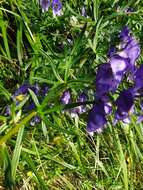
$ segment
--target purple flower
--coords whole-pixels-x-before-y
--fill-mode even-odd
[[[135,90],[137,90],[143,87],[143,65],[140,65],[140,66],[136,71],[134,75],[135,86]]]
[[[112,112],[112,106],[110,102],[105,102],[104,106],[104,110],[106,115],[110,115]]]
[[[128,58],[124,58],[120,56],[117,54],[115,54],[115,55],[111,57],[110,62],[110,66],[111,64],[112,71],[114,75],[114,77],[116,81],[116,82],[118,85],[121,81],[123,77],[127,70],[129,64],[129,60]]]
[[[42,8],[42,12],[48,11],[49,5],[50,7],[50,0],[40,0],[40,4]]]
[[[123,28],[120,33],[120,38],[122,41],[123,42],[128,42],[128,41],[130,38],[130,31],[128,27],[126,26],[124,27]]]
[[[98,103],[95,103],[89,113],[88,117],[87,128],[87,132],[92,135],[95,132],[99,133],[102,132],[104,127],[107,122],[105,116],[104,103],[99,101]]]
[[[33,110],[36,106],[35,105],[35,104],[31,98],[30,101],[24,106],[24,110],[25,112]]]
[[[109,92],[114,91],[115,91],[117,86],[116,81],[114,77],[112,69],[110,65],[110,64],[107,63],[105,64],[100,65],[97,71],[96,79],[95,83],[96,87],[96,93],[97,97],[101,97],[100,98],[103,96],[107,95]]]
[[[38,83],[35,83],[34,85],[29,88],[36,94],[34,95],[39,95],[40,89],[40,87]]]
[[[66,90],[66,92],[65,90],[60,99],[60,100],[63,105],[69,104],[71,101],[71,95],[70,91]]]
[[[32,88],[30,87],[32,86],[26,83],[25,83],[21,85],[15,92],[13,96],[14,97],[15,97],[21,94],[27,94],[28,93],[28,89]]]
[[[124,122],[128,122],[129,120],[129,113],[132,112],[134,103],[134,94],[131,89],[127,89],[129,90],[123,90],[120,94],[116,101],[117,109],[116,113],[115,114],[115,120],[122,120]]]
[[[61,15],[62,5],[61,1],[59,0],[53,0],[51,6],[53,10],[53,14],[54,18],[56,15],[60,16]]]
[[[35,125],[40,123],[41,122],[41,118],[38,116],[36,116],[31,119],[30,124],[31,126],[35,126]]]
[[[121,42],[120,47],[121,45],[122,51],[125,57],[123,58],[129,58],[130,64],[130,68],[129,66],[130,71],[133,71],[135,66],[135,63],[140,54],[140,46],[136,39],[131,35],[129,30],[127,26],[123,28],[120,34]]]

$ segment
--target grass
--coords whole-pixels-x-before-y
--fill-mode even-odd
[[[112,116],[106,128],[102,134],[96,134],[92,137],[88,136],[86,131],[87,113],[82,114],[80,117],[71,118],[69,114],[61,111],[63,108],[59,103],[59,99],[62,93],[66,89],[71,89],[73,96],[73,102],[76,102],[77,94],[83,90],[88,91],[89,97],[89,101],[92,101],[95,88],[94,82],[98,65],[107,61],[107,54],[110,44],[114,44],[118,43],[118,34],[121,28],[127,23],[142,46],[143,13],[142,8],[143,4],[141,0],[127,2],[123,1],[109,0],[87,0],[83,2],[75,0],[69,1],[62,1],[63,7],[63,15],[59,17],[53,18],[51,9],[47,13],[42,13],[37,0],[13,0],[9,1],[3,0],[0,3],[0,118],[0,189],[41,190],[49,189],[54,190],[141,190],[143,189],[142,181],[143,179],[143,137],[142,124],[135,124],[135,117],[132,117],[132,121],[129,126],[124,126],[121,122],[112,127]],[[30,91],[30,96],[36,104],[36,109],[29,113],[25,113],[21,111],[26,99],[16,108],[10,97],[22,82],[27,81],[31,84],[37,82],[41,84],[46,83],[51,88],[49,92],[41,103],[34,93]],[[32,127],[29,124],[30,119],[37,113],[41,116],[42,122],[36,126]],[[10,105],[12,111],[12,115],[8,117],[4,115],[6,105]],[[81,16],[81,9],[84,4],[88,17]],[[126,13],[124,9],[128,7],[133,7],[134,13]],[[142,64],[142,56],[141,54],[138,64]],[[75,103],[68,106],[73,108]],[[47,105],[53,105],[53,107]]]

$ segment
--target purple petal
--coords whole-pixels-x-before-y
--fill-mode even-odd
[[[143,122],[143,115],[140,115],[137,119],[137,124],[141,124],[139,123]]]
[[[107,94],[111,91],[115,91],[117,86],[116,81],[113,74],[110,64],[106,63],[108,64],[104,64],[100,65],[97,71],[96,80],[95,82],[96,86],[96,95],[100,97],[101,97]]]
[[[115,55],[111,57],[110,62],[111,67],[116,80],[120,83],[122,79],[123,76],[127,70],[129,62],[128,58],[124,58],[120,56],[117,54],[115,54]]]
[[[137,90],[143,87],[143,65],[139,65],[141,66],[136,70],[134,77],[135,83],[135,89]]]
[[[65,105],[70,103],[71,101],[71,95],[70,91],[66,90],[66,92],[65,90],[60,99],[61,103]]]
[[[122,53],[123,51],[129,59],[130,61],[130,66],[129,68],[131,72],[134,70],[135,63],[140,54],[141,50],[140,51],[140,46],[136,39],[131,35],[129,30],[128,27],[124,27],[123,30],[122,30],[120,35],[121,39],[121,43],[120,45],[122,49]]]
[[[31,119],[30,124],[31,126],[35,126],[35,125],[40,123],[41,122],[41,118],[38,116],[36,116]]]
[[[56,16],[56,15],[60,16],[61,15],[62,5],[61,1],[59,0],[53,0],[51,6],[53,10],[53,15]]]
[[[42,12],[48,11],[48,9],[50,5],[50,0],[40,0],[40,4],[42,9]]]
[[[103,129],[105,124],[107,123],[105,116],[104,105],[104,103],[100,102],[98,103],[96,103],[90,111],[88,117],[87,128],[87,132],[90,133],[98,132],[102,132]]]

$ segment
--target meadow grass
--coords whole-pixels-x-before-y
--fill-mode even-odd
[[[73,103],[76,102],[76,95],[83,90],[88,91],[89,101],[93,101],[93,96],[95,88],[94,82],[98,65],[107,61],[107,53],[110,45],[118,43],[118,33],[124,25],[128,25],[132,30],[142,48],[143,14],[142,8],[143,4],[141,0],[134,1],[100,0],[90,0],[80,1],[76,0],[62,1],[63,7],[63,15],[58,17],[53,17],[51,8],[46,13],[42,13],[38,0],[2,0],[0,3],[0,189],[41,190],[106,190],[143,190],[143,135],[142,124],[136,124],[134,116],[128,126],[120,122],[115,126],[112,125],[113,116],[112,115],[103,133],[94,135],[92,138],[86,133],[87,112],[71,119],[70,113],[61,111],[64,107],[60,105],[59,98],[65,89],[71,89],[73,96]],[[41,103],[31,90],[30,95],[37,107],[31,112],[25,113],[21,111],[25,102],[22,102],[17,109],[11,98],[11,97],[19,85],[26,81],[31,84],[38,83],[47,83],[50,89]],[[33,127],[28,124],[30,120],[37,112],[42,119],[41,123]],[[12,111],[12,115],[8,117],[4,115],[5,109],[8,104]],[[85,7],[87,16],[81,16],[82,6]],[[133,7],[134,12],[128,13],[124,10],[129,7]],[[142,65],[142,53],[137,63]],[[69,106],[74,107],[74,103]]]

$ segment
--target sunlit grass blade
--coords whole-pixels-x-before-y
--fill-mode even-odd
[[[22,146],[22,140],[24,132],[24,127],[21,127],[19,130],[17,137],[17,138],[13,154],[11,163],[12,169],[12,176],[15,181],[16,176],[16,172],[20,157]]]

